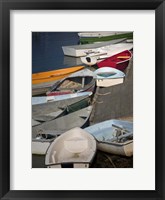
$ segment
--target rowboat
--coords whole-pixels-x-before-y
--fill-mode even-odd
[[[96,142],[93,136],[88,133],[82,129],[77,127],[76,127],[64,133],[52,142],[47,151],[45,159],[45,165],[49,168],[89,168],[94,158],[96,151]]]
[[[36,105],[41,104],[48,103],[56,101],[62,101],[60,100],[70,99],[83,96],[91,96],[92,94],[92,92],[79,92],[81,93],[68,94],[64,95],[52,96],[44,96],[32,97],[32,105]]]
[[[68,130],[72,128],[78,127],[85,128],[89,123],[89,118],[92,110],[92,106],[87,106],[89,107],[84,108],[66,115],[52,120],[50,121],[43,122],[43,123],[37,126],[32,127],[32,141],[46,142],[55,138]]]
[[[96,72],[94,72],[96,76],[95,75],[96,81],[96,86],[101,87],[108,87],[119,84],[122,84],[124,81],[125,74],[121,71],[114,68],[108,67],[103,67],[101,68],[100,68],[96,70],[94,71]]]
[[[92,106],[89,106],[85,108],[74,112],[59,118],[53,120],[48,122],[45,122],[40,125],[36,126],[32,128],[32,154],[43,155],[45,155],[49,146],[57,137],[70,129],[77,127],[80,127],[85,128],[87,125],[88,127],[89,119],[92,110]]]
[[[133,154],[133,123],[128,121],[117,120],[113,119],[114,120],[109,120],[102,122],[96,124],[88,127],[84,129],[86,131],[91,134],[96,138],[97,144],[97,148],[102,151],[113,154],[121,155],[126,156],[132,156]]]
[[[87,38],[100,37],[98,38],[103,37],[109,36],[123,34],[128,32],[121,32],[107,31],[102,31],[100,32],[80,32],[79,31],[78,36],[82,38],[83,37]]]
[[[113,56],[120,54],[122,52],[129,51],[133,48],[133,44],[131,43],[121,43],[119,44],[113,44],[106,47],[99,48],[97,49],[97,53],[92,53],[87,56],[81,57],[81,59],[82,63],[83,63],[90,66],[97,64]],[[132,54],[129,56],[132,57]],[[123,61],[122,59],[121,61]]]
[[[132,57],[132,53],[130,51],[126,50],[127,51],[124,51],[108,58],[98,63],[97,64],[97,65],[99,68],[104,67],[110,67],[115,68],[119,70],[124,71],[128,65],[130,60]]]
[[[82,33],[82,37],[79,36],[80,45],[81,44],[88,44],[98,42],[109,41],[117,39],[122,38],[132,39],[133,37],[133,32],[116,32],[112,31],[112,32],[103,31],[101,32],[89,32],[88,34],[84,33]]]
[[[79,96],[69,99],[65,99],[63,100],[46,103],[34,105],[32,107],[32,116],[33,120],[37,120],[39,122],[43,122],[52,120],[59,117],[63,116],[68,113],[81,109],[89,105],[91,94],[83,96]]]
[[[61,79],[71,74],[84,68],[84,66],[76,66],[74,67],[73,67],[62,69],[55,70],[51,71],[43,72],[32,74],[32,84],[37,84],[42,83],[49,82]]]
[[[54,96],[58,95],[62,95],[78,93],[83,92],[93,92],[95,88],[95,79],[93,78],[94,74],[91,70],[87,69],[85,69],[71,75],[66,78],[65,78],[54,84],[50,90],[46,93],[49,96],[55,95]]]
[[[113,44],[119,43],[127,39],[125,38],[121,39],[118,39],[105,42],[101,42],[92,44],[76,45],[70,46],[62,46],[63,51],[64,55],[70,56],[77,57],[85,56],[90,53],[95,52],[98,50],[96,49],[102,47],[107,46]]]

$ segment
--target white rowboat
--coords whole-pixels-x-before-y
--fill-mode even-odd
[[[77,127],[76,127],[64,133],[52,142],[46,154],[45,163],[46,166],[50,168],[88,168],[93,160],[94,157],[96,152],[96,142],[93,136],[88,133],[82,129]]]
[[[119,120],[106,120],[108,121],[101,122],[97,124],[90,126],[84,129],[86,131],[91,134],[96,138],[97,142],[97,148],[102,151],[113,154],[121,155],[126,156],[132,156],[133,154],[133,123],[131,122]]]
[[[115,85],[122,84],[124,81],[125,74],[121,71],[114,68],[108,67],[103,67],[98,69],[93,73],[95,73],[96,81],[96,85],[99,87],[109,87]]]
[[[91,44],[78,45],[68,46],[62,46],[62,47],[64,54],[64,55],[76,57],[86,56],[88,54],[94,52],[96,52],[98,48],[108,46],[112,44],[114,44],[122,42],[126,40],[126,38],[122,38],[124,39],[118,39],[106,42],[102,42]]]

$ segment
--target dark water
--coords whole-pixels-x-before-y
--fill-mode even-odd
[[[65,68],[77,65],[81,65],[82,64],[80,60],[80,59],[75,58],[67,56],[64,56],[62,49],[62,46],[73,45],[75,45],[79,44],[79,38],[77,32],[33,32],[32,35],[32,73],[36,73],[39,72],[52,70],[57,69]]]

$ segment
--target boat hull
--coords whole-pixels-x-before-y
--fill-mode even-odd
[[[71,46],[64,46],[62,47],[64,55],[68,56],[79,57],[86,56],[88,53],[95,52],[97,49],[98,48],[106,46],[113,44],[119,43],[127,39],[125,38],[121,39],[118,39],[106,42],[102,42],[93,44],[75,45]]]
[[[75,117],[76,113],[71,113],[73,112],[79,108],[79,109],[84,107],[85,106],[84,102],[80,102],[82,103],[81,106],[77,104],[72,105],[69,107],[68,107],[70,114],[63,116],[64,118],[61,117],[61,121],[58,117],[58,119],[54,121],[55,126],[52,129],[51,127],[53,126],[51,122],[50,129],[48,124],[48,127],[46,122],[45,122],[46,124],[42,126],[42,123],[38,128],[32,129],[32,154],[43,155],[45,155],[47,150],[49,146],[56,137],[69,129],[76,127],[79,127],[77,126],[84,128],[88,126],[89,124],[89,118],[91,111],[90,109],[88,113],[88,111],[84,113],[80,111],[80,117]],[[51,133],[52,131],[54,135],[52,135],[50,139],[49,137],[47,138],[37,137],[38,134],[41,129],[41,131],[43,130],[47,133]],[[81,114],[82,114],[82,118],[84,114],[84,117],[87,119],[78,119],[81,118]],[[76,121],[81,120],[78,122]],[[63,123],[64,127],[62,125]],[[74,120],[69,120],[72,119]],[[79,111],[78,112],[79,114]]]
[[[97,38],[103,37],[101,38],[109,36],[122,34],[127,33],[129,32],[119,32],[109,31],[111,32],[106,31],[102,31],[100,32],[82,32],[78,33],[78,36],[82,38],[92,38],[99,37]]]
[[[92,106],[88,106],[88,107],[82,109],[71,113],[61,117],[54,119],[50,121],[47,121],[37,126],[32,127],[32,140],[35,141],[38,139],[35,139],[39,136],[37,135],[44,135],[49,136],[54,138],[59,135],[72,128],[77,127],[85,128],[86,127],[89,125],[89,118],[92,111]],[[39,141],[44,142],[42,141],[47,141],[48,136],[47,138],[39,139],[38,140]]]
[[[40,104],[34,105],[32,107],[32,115],[33,119],[41,122],[48,121],[63,116],[68,113],[84,108],[89,105],[90,99],[90,95],[85,95],[87,96],[80,96],[70,99],[66,99],[59,101],[47,103]]]
[[[112,144],[106,143],[104,143],[98,142],[97,146],[98,150],[102,151],[107,153],[120,155],[129,157],[133,155],[133,140],[129,141],[127,144],[121,145],[110,143]]]
[[[124,78],[116,78],[114,79],[97,79],[96,83],[97,87],[110,87],[115,85],[122,84],[124,82]]]
[[[94,72],[96,76],[96,85],[99,87],[108,87],[119,84],[122,84],[124,81],[125,74],[121,71],[110,67],[103,67],[98,69]]]
[[[51,71],[43,72],[32,74],[32,84],[38,84],[47,82],[51,82],[57,80],[59,80],[75,72],[83,69],[85,67],[83,66],[76,66],[74,67],[73,67],[62,69],[55,70]]]
[[[102,151],[107,153],[125,156],[127,156],[129,157],[133,155],[133,123],[131,122],[119,120],[106,120],[108,121],[101,122],[97,124],[90,126],[84,129],[86,131],[91,134],[96,138],[97,144],[97,148]],[[116,136],[115,134],[120,132],[114,132],[115,129],[114,129],[113,125],[118,126],[124,128],[121,130],[125,130],[127,133]],[[125,139],[124,137],[125,134]],[[120,139],[120,143],[119,141]]]
[[[55,95],[53,96],[61,95],[74,94],[84,92],[93,92],[95,88],[95,83],[94,74],[91,70],[87,69],[85,69],[78,72],[74,73],[68,77],[63,79],[52,86],[52,88],[47,92],[47,96],[50,96]]]
[[[104,60],[97,63],[98,68],[107,67],[115,68],[121,71],[124,71],[128,65],[130,60],[132,57],[132,53],[130,51],[126,50],[127,51],[124,51],[115,55],[112,56]]]
[[[50,146],[46,154],[45,161],[45,165],[49,168],[88,168],[93,160],[94,157],[96,152],[96,142],[93,136],[88,133],[82,129],[77,127],[76,127],[64,133],[56,139],[54,141]]]
[[[82,93],[77,93],[64,95],[54,96],[44,96],[36,97],[32,97],[32,105],[35,105],[47,103],[58,101],[69,99],[72,99],[77,97],[86,96],[91,96],[92,94],[92,92],[80,92]]]

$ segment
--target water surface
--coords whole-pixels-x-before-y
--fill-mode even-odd
[[[64,56],[62,49],[62,46],[72,45],[76,45],[79,44],[79,38],[77,32],[33,32],[32,35],[32,73],[34,73],[52,70],[70,67],[77,65],[81,65],[82,64],[80,60],[80,59],[75,58],[67,56]]]

